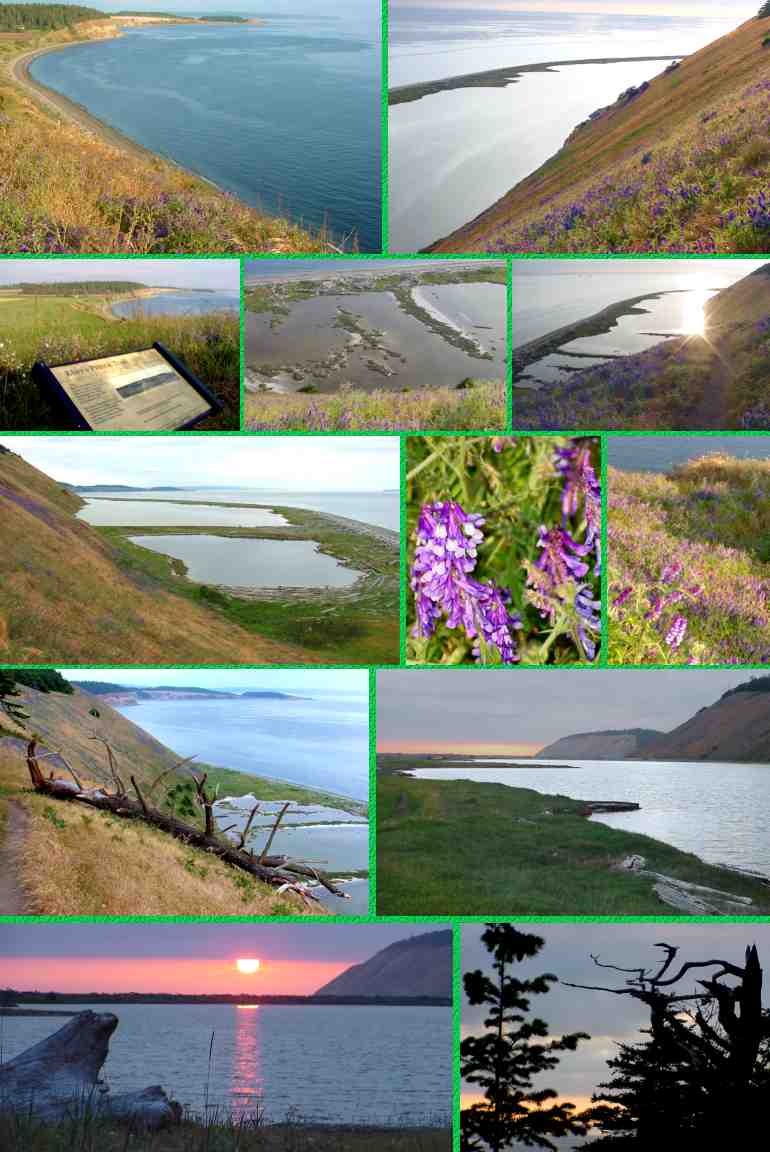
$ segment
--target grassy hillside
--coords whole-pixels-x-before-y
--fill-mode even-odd
[[[31,789],[24,746],[30,733],[37,735],[43,749],[62,753],[83,782],[111,785],[106,749],[97,736],[109,741],[120,774],[126,783],[134,775],[147,798],[187,820],[199,818],[190,815],[188,773],[177,771],[180,757],[97,697],[76,690],[72,695],[24,688],[19,701],[29,717],[22,726],[0,711],[0,851],[5,850],[5,870],[17,876],[25,911],[48,915],[233,915],[305,913],[305,905],[291,894],[280,894],[202,851],[187,846],[160,831],[95,810],[35,794]],[[361,812],[362,805],[315,791],[203,764],[210,785],[222,796],[252,794],[260,800],[282,799],[302,803],[325,803]],[[41,761],[54,766],[58,775],[66,774],[60,760]]]
[[[642,854],[653,871],[754,899],[753,914],[770,912],[770,891],[760,883],[704,864],[694,856],[652,839],[590,821],[579,813],[585,802],[500,784],[483,784],[460,780],[418,780],[391,774],[377,779],[377,913],[383,915],[673,915],[673,910],[661,904],[652,891],[653,881],[637,874],[611,868],[629,854]]]
[[[468,379],[458,388],[438,387],[399,392],[383,390],[372,392],[354,389],[343,389],[332,395],[281,394],[247,391],[245,397],[245,428],[250,431],[328,431],[349,430],[412,431],[433,429],[491,431],[501,430],[505,423],[506,386],[502,383]]]
[[[767,664],[770,658],[770,460],[739,460],[717,455],[688,462],[670,476],[609,470],[608,489],[609,662],[615,664],[702,664],[706,663]]]
[[[55,101],[36,96],[17,77],[13,64],[25,52],[82,39],[107,39],[119,34],[117,22],[107,18],[49,32],[0,35],[0,251],[28,253],[165,253],[256,252],[275,253],[318,252],[330,250],[326,238],[249,207],[205,181],[136,147],[119,148],[55,111]]]
[[[706,335],[669,338],[640,354],[615,358],[601,365],[574,372],[565,383],[535,391],[513,388],[513,427],[550,429],[571,428],[632,430],[743,429],[770,429],[770,277],[767,266],[721,292],[705,305]]]
[[[270,640],[226,619],[217,608],[176,594],[150,573],[127,561],[105,536],[74,516],[82,501],[16,455],[0,449],[0,654],[5,663],[84,663],[95,660],[105,663],[283,663],[313,661],[317,658],[300,648]]]
[[[118,297],[104,292],[100,295],[41,295],[0,293],[0,323],[3,333],[0,343],[0,429],[23,430],[50,430],[62,427],[62,416],[53,409],[47,396],[30,379],[31,366],[39,359],[53,365],[141,350],[159,341],[177,355],[198,378],[220,397],[226,407],[221,414],[198,426],[201,430],[239,427],[240,407],[240,328],[238,314],[220,313],[196,316],[148,315],[119,319],[110,314],[110,304]]]
[[[432,247],[444,252],[742,252],[770,252],[770,202],[766,201],[770,146],[766,128],[770,107],[770,18],[752,20],[634,90],[575,129],[559,152],[481,215]]]

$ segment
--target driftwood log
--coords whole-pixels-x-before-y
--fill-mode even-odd
[[[110,767],[116,791],[111,793],[100,787],[86,790],[74,775],[72,781],[44,774],[40,766],[36,739],[32,738],[27,745],[27,764],[33,786],[36,791],[59,800],[79,802],[91,807],[110,812],[119,817],[138,820],[157,828],[192,846],[213,854],[227,863],[282,891],[292,890],[304,899],[318,902],[318,898],[300,881],[305,878],[313,880],[335,896],[344,899],[351,898],[325,874],[308,863],[293,860],[283,855],[268,856],[264,850],[258,857],[245,847],[246,835],[259,805],[255,806],[237,844],[230,843],[217,832],[213,811],[215,799],[206,792],[206,775],[193,775],[198,801],[204,812],[204,829],[199,828],[152,806],[144,795],[135,778],[130,777],[136,800],[127,795],[110,754]],[[278,815],[266,847],[269,848],[279,824],[289,805],[287,803]]]
[[[98,1077],[108,1054],[110,1038],[118,1025],[118,1019],[114,1014],[85,1011],[76,1015],[59,1030],[7,1063],[0,1065],[0,1111],[25,1113],[45,1122],[55,1122],[88,1114],[125,1118],[144,1128],[155,1129],[178,1123],[182,1114],[181,1106],[169,1098],[160,1086],[152,1086],[140,1091],[113,1095]]]

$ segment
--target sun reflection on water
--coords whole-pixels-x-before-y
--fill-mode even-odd
[[[235,1036],[231,1082],[231,1105],[233,1113],[238,1116],[255,1112],[261,1104],[264,1084],[264,1073],[262,1057],[261,1020],[261,1006],[252,1004],[240,1004],[235,1007]]]

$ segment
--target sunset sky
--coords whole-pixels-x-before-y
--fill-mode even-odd
[[[433,929],[433,925],[393,924],[259,924],[241,923],[76,924],[14,924],[13,931],[0,934],[0,988],[66,992],[162,992],[207,994],[311,994],[352,964],[363,962],[389,944]],[[259,972],[248,976],[238,972],[236,962],[240,957],[260,960]]]
[[[618,988],[623,986],[623,977],[610,971],[598,972],[589,955],[598,955],[601,961],[631,968],[656,965],[662,955],[654,945],[661,940],[680,948],[680,960],[700,960],[717,957],[742,965],[746,947],[756,942],[766,974],[770,958],[770,925],[762,923],[594,923],[515,924],[521,931],[535,934],[545,939],[545,948],[534,958],[516,966],[515,975],[524,978],[552,972],[561,981]],[[575,1053],[564,1054],[557,1069],[538,1079],[536,1087],[550,1087],[579,1107],[588,1105],[592,1091],[607,1077],[607,1060],[615,1056],[617,1041],[631,1042],[639,1039],[639,1029],[646,1026],[648,1018],[646,1007],[629,997],[574,989],[557,982],[547,994],[532,997],[532,1012],[546,1021],[552,1036],[579,1031],[587,1032],[592,1039],[580,1044]],[[484,924],[464,924],[462,931],[462,972],[480,968],[491,973],[488,953],[480,941]],[[470,1006],[463,995],[462,1012],[462,1036],[479,1033],[485,1012],[484,1006]],[[465,1085],[462,1095],[464,1105],[477,1098],[472,1085]],[[678,991],[689,992],[696,989],[694,976],[683,980]],[[765,1004],[769,994],[765,980]],[[571,1148],[576,1141],[570,1140],[565,1146]]]

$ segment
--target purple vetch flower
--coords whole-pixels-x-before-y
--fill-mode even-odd
[[[613,599],[613,605],[617,607],[621,607],[627,602],[634,590],[633,585],[628,585],[620,591],[620,593]]]
[[[542,551],[536,562],[536,567],[548,575],[555,585],[562,585],[573,579],[582,579],[589,572],[589,566],[583,559],[590,551],[588,544],[578,544],[564,528],[547,529],[544,525],[539,528],[538,546]]]
[[[482,583],[470,577],[477,564],[477,548],[484,538],[480,529],[485,522],[480,515],[467,513],[456,501],[442,501],[422,506],[417,529],[417,542],[410,583],[414,593],[417,619],[413,633],[417,637],[427,638],[433,634],[438,620],[445,615],[447,628],[463,627],[468,638],[477,641],[472,652],[480,660],[480,638],[497,648],[504,663],[512,663],[517,658],[512,630],[522,627],[520,618],[508,610],[509,595],[491,582]]]
[[[582,585],[576,592],[574,603],[579,619],[578,628],[578,637],[588,659],[593,660],[596,654],[596,645],[594,637],[601,635],[601,601],[594,599],[592,589],[587,585]]]
[[[661,573],[660,578],[661,583],[670,584],[674,582],[683,572],[683,566],[679,561],[674,561],[667,564]]]
[[[686,618],[677,615],[674,619],[666,635],[665,639],[668,646],[673,650],[679,649],[686,635],[688,623]]]

